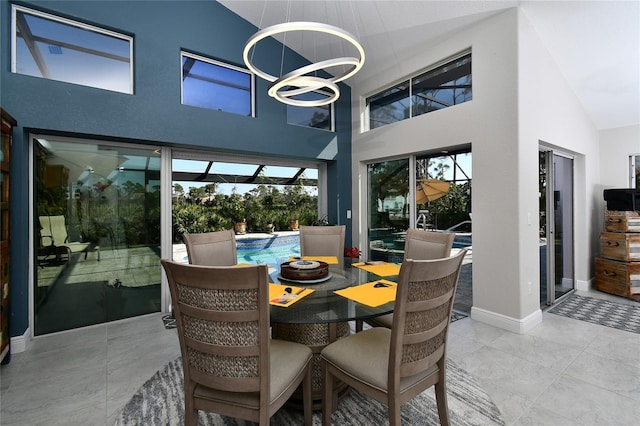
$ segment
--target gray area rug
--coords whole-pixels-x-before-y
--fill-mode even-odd
[[[119,426],[144,425],[180,425],[184,423],[183,377],[181,359],[177,358],[160,370],[143,385],[125,406],[115,424]],[[470,375],[448,360],[447,380],[448,386],[448,401],[452,425],[472,426],[504,425],[501,413],[486,393]],[[351,389],[332,416],[332,423],[336,425],[377,425],[388,424],[386,407],[371,399],[365,397]],[[433,387],[402,406],[402,423],[408,425],[435,425],[439,424]],[[252,425],[253,423],[199,411],[199,425],[230,426]],[[284,407],[271,418],[271,425],[303,425],[303,412]],[[321,425],[322,418],[320,412],[314,412],[313,425]]]
[[[580,296],[574,294],[558,305],[549,309],[548,312],[558,315],[601,325],[622,330],[640,334],[640,306],[629,305],[617,303],[607,300],[584,296]]]

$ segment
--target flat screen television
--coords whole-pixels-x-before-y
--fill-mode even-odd
[[[605,200],[607,205],[607,210],[622,211],[636,211],[640,210],[640,189],[608,189],[603,191]]]

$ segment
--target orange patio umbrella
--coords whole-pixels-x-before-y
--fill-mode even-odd
[[[416,204],[423,204],[427,202],[433,201],[444,196],[448,192],[450,188],[450,183],[448,182],[436,179],[425,179],[417,182],[416,195]]]

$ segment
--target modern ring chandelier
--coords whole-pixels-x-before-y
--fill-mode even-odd
[[[364,66],[365,52],[358,40],[350,33],[337,27],[323,23],[311,22],[288,22],[267,27],[259,31],[249,38],[244,48],[243,55],[244,62],[250,71],[261,78],[272,83],[268,89],[268,94],[283,103],[294,106],[313,107],[330,104],[338,99],[340,92],[336,83],[343,81],[357,73]],[[250,53],[262,39],[279,34],[285,33],[291,31],[302,31],[328,34],[339,38],[351,44],[358,52],[358,57],[341,57],[319,61],[299,68],[280,76],[275,76],[268,73],[255,66],[250,57]],[[328,78],[319,77],[316,72],[338,66],[347,66],[347,70],[340,75]],[[295,97],[315,91],[325,89],[330,93],[326,98],[315,100],[303,100]]]

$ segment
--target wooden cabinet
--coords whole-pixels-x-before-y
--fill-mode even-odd
[[[640,299],[640,262],[628,262],[612,260],[600,257],[596,259],[595,269],[596,271],[596,286],[598,290],[617,295],[635,299]]]
[[[10,272],[9,268],[10,262],[9,238],[10,234],[9,213],[9,176],[10,152],[12,129],[16,125],[16,121],[7,113],[0,108],[1,116],[0,176],[0,294],[0,328],[1,334],[0,361],[4,363],[8,362],[10,350],[9,309],[9,298]]]
[[[606,231],[601,233],[600,238],[601,255],[595,260],[595,285],[598,290],[625,297],[640,300],[640,212],[634,211],[606,211],[605,218],[605,227]]]
[[[640,232],[636,233],[608,232],[602,232],[600,238],[601,256],[605,258],[626,262],[640,262]]]
[[[640,232],[640,212],[636,211],[615,211],[607,210],[605,213],[605,230],[609,232],[618,232],[627,233]]]

